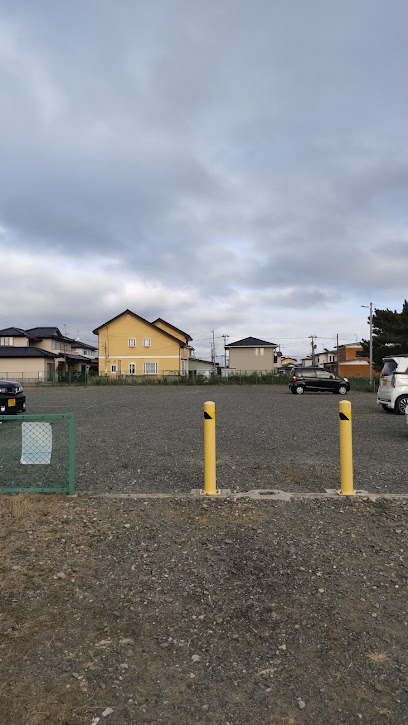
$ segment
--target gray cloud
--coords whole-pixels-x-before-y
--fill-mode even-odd
[[[18,271],[0,295],[1,316],[24,327],[28,313],[41,316],[40,323],[59,324],[60,319],[46,319],[38,295],[42,259],[48,259],[47,308],[86,332],[127,306],[146,317],[169,316],[184,329],[222,324],[227,332],[273,338],[287,330],[295,337],[310,334],[303,319],[293,317],[299,305],[321,329],[345,315],[359,335],[367,333],[359,305],[361,294],[381,306],[398,307],[406,295],[403,266],[408,242],[406,199],[408,172],[406,117],[408,108],[406,29],[408,9],[403,0],[386,7],[380,0],[346,1],[337,6],[320,0],[279,4],[262,0],[213,3],[163,0],[150,4],[125,0],[118,6],[104,0],[75,0],[69,4],[40,1],[36,3],[0,3],[0,231],[0,251],[31,262],[37,277],[22,285],[18,314],[7,291],[15,289]],[[81,270],[83,297],[75,287],[75,269]]]

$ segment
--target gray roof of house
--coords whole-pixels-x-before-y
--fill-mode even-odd
[[[34,347],[0,346],[0,358],[37,358],[41,357],[56,358],[60,355],[32,346]]]
[[[0,336],[26,337],[30,339],[44,339],[55,338],[84,349],[97,350],[96,346],[62,335],[58,327],[36,327],[25,330],[20,328],[10,327],[0,331]]]
[[[14,327],[11,327],[0,330],[0,336],[25,337],[27,337],[26,332],[22,329]]]
[[[26,330],[26,333],[30,336],[41,338],[49,338],[56,337],[61,338],[63,337],[58,327],[35,327]]]
[[[236,342],[225,345],[225,348],[238,347],[271,347],[276,348],[277,346],[276,344],[269,342],[253,337],[248,337],[243,339]]]

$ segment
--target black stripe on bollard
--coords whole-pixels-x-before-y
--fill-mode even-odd
[[[213,418],[209,413],[205,412],[204,413],[204,419],[213,420]]]
[[[344,420],[348,421],[351,419],[344,414],[345,413],[340,412],[339,415],[340,420]]]

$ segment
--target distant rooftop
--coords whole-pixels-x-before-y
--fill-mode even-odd
[[[253,337],[248,337],[241,340],[225,345],[225,348],[238,347],[246,348],[249,347],[271,347],[276,348],[277,346],[276,344],[269,342]]]

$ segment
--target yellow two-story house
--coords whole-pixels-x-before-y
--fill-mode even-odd
[[[151,323],[128,309],[96,328],[93,332],[98,338],[99,375],[113,376],[154,375],[188,375],[189,342],[193,338],[160,318]]]

